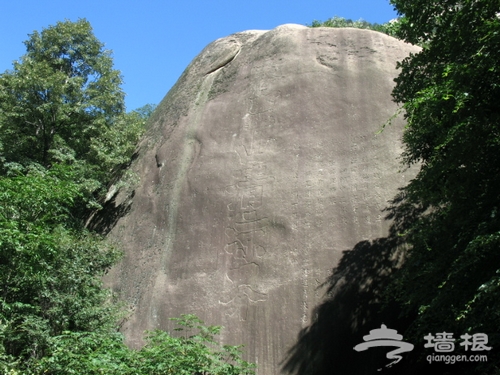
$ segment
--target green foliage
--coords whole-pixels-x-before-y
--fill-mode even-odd
[[[122,335],[116,332],[101,332],[97,331],[83,332],[77,332],[65,331],[61,335],[50,338],[50,350],[49,354],[34,364],[32,370],[32,375],[41,374],[59,375],[80,374],[92,375],[102,374],[111,375],[144,374],[140,370],[130,366],[134,364],[134,352],[125,346]]]
[[[401,70],[393,94],[395,101],[402,104],[408,124],[403,136],[405,146],[404,159],[406,163],[421,165],[418,174],[402,192],[393,208],[392,216],[396,219],[394,228],[410,246],[407,261],[388,292],[389,298],[396,295],[408,316],[417,316],[409,332],[418,340],[429,332],[483,332],[490,335],[491,345],[499,347],[500,339],[496,334],[500,320],[499,276],[500,218],[497,211],[500,206],[500,115],[498,103],[500,95],[500,20],[498,15],[500,4],[498,0],[459,0],[440,2],[425,0],[391,0],[397,9],[403,16],[397,35],[406,41],[423,45],[422,51],[407,58],[398,65]],[[488,353],[490,358],[482,373],[493,373],[500,360]]]
[[[25,43],[27,52],[19,61],[14,63],[13,69],[0,75],[0,173],[6,174],[13,169],[19,170],[36,165],[48,169],[57,164],[72,165],[77,183],[85,187],[79,212],[81,218],[87,214],[88,209],[100,208],[99,203],[112,182],[116,182],[134,154],[136,145],[144,131],[146,121],[154,109],[151,104],[129,113],[124,113],[124,94],[120,86],[122,81],[119,71],[114,70],[111,54],[94,35],[88,21],[80,20],[76,22],[65,21],[49,27],[40,32],[35,31]]]
[[[221,327],[215,326],[204,326],[202,321],[193,315],[184,315],[179,319],[174,319],[182,327],[176,331],[197,330],[195,334],[183,337],[174,337],[166,332],[158,330],[149,333],[147,337],[148,344],[139,352],[139,358],[138,362],[143,364],[142,368],[145,374],[178,374],[182,375],[201,374],[247,375],[254,374],[253,370],[255,366],[248,363],[240,358],[241,352],[239,347],[225,345],[221,347],[215,340],[215,335],[219,334]]]
[[[69,167],[57,165],[48,171],[42,168],[20,175],[0,178],[0,291],[0,368],[5,372],[10,369],[21,371],[26,374],[162,374],[252,374],[253,366],[240,359],[239,347],[219,346],[214,338],[220,331],[220,327],[205,327],[202,321],[189,314],[177,320],[182,330],[197,331],[193,336],[173,337],[161,330],[148,333],[146,346],[138,352],[127,349],[116,329],[119,313],[108,291],[102,288],[100,278],[118,258],[119,252],[106,245],[96,236],[79,227],[72,215],[72,205],[81,193],[80,186],[72,181],[72,172]]]
[[[122,336],[118,333],[105,335],[94,332],[77,333],[73,332],[65,332],[61,335],[51,339],[51,355],[44,358],[35,365],[33,374],[54,374],[61,375],[77,374],[156,375],[170,374],[187,375],[199,374],[214,375],[249,375],[254,374],[254,366],[240,359],[241,353],[239,347],[229,346],[220,346],[215,340],[215,336],[219,333],[221,328],[217,326],[206,326],[194,315],[185,315],[176,320],[181,327],[176,331],[195,330],[194,335],[175,337],[164,331],[158,330],[148,333],[146,338],[147,344],[140,350],[136,351],[129,349],[124,345]]]
[[[127,164],[135,151],[135,147],[145,128],[145,123],[155,106],[149,105],[129,113],[124,113],[124,94],[121,88],[122,79],[119,71],[114,70],[111,54],[93,34],[90,24],[85,19],[74,22],[66,21],[47,28],[40,33],[35,31],[25,43],[28,52],[14,65],[13,69],[0,75],[0,172],[6,173],[14,165],[25,167],[36,164],[48,169],[59,163],[71,164],[78,175],[79,182],[87,186],[87,205],[98,207],[95,195],[104,194],[110,181],[117,179],[123,166]]]
[[[0,177],[0,253],[0,319],[3,324],[3,345],[7,354],[21,358],[26,362],[44,356],[50,337],[58,335],[65,330],[90,331],[115,324],[117,316],[112,305],[108,304],[109,293],[102,288],[100,277],[118,258],[119,253],[112,248],[105,246],[99,238],[81,229],[71,214],[71,208],[81,194],[80,187],[67,176],[72,174],[67,167],[56,166],[49,171],[41,170],[31,171],[24,175],[9,177]]]
[[[112,68],[112,59],[109,52],[103,49],[103,45],[94,36],[90,25],[85,19],[77,22],[64,21],[48,28],[39,33],[35,31],[25,43],[28,52],[15,64],[12,71],[8,71],[0,76],[0,122],[1,130],[2,156],[8,162],[17,162],[23,164],[34,162],[47,168],[60,161],[62,157],[87,160],[92,139],[99,136],[104,130],[112,126],[116,117],[122,114],[124,107],[120,73]]]
[[[399,24],[397,20],[393,20],[383,24],[370,23],[361,19],[356,21],[350,19],[346,19],[342,17],[335,16],[325,21],[320,21],[314,20],[311,25],[307,25],[314,28],[317,27],[346,28],[355,28],[372,30],[380,32],[387,34],[391,36],[396,36],[396,32]]]
[[[106,180],[106,176],[112,175],[116,175],[117,168],[122,168],[128,164],[136,149],[137,144],[146,129],[146,123],[156,106],[149,104],[131,112],[123,114],[116,119],[112,127],[105,128],[99,136],[91,140],[89,153],[92,157],[92,161],[95,165],[99,166],[98,170],[102,175],[101,180]]]
[[[222,375],[253,374],[253,366],[241,360],[239,347],[219,346],[214,339],[221,327],[205,327],[197,317],[186,315],[177,321],[185,329],[198,330],[193,336],[174,337],[163,331],[149,332],[146,347],[138,351],[128,349],[117,329],[122,313],[110,292],[102,287],[101,277],[119,258],[120,252],[86,229],[87,208],[99,208],[109,184],[121,185],[117,182],[136,151],[136,146],[154,109],[154,105],[147,105],[129,113],[123,113],[123,97],[119,72],[112,69],[112,58],[95,37],[87,20],[74,23],[67,21],[32,34],[26,44],[27,54],[0,78],[0,374],[121,374],[218,374]]]

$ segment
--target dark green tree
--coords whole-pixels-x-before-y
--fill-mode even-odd
[[[27,52],[19,61],[14,63],[13,69],[0,75],[0,153],[3,163],[37,163],[47,168],[57,162],[64,160],[93,162],[91,152],[92,140],[100,137],[102,133],[111,128],[124,110],[124,94],[121,88],[122,79],[119,71],[113,69],[113,62],[110,54],[93,34],[91,26],[88,21],[83,19],[76,22],[60,22],[40,32],[35,31],[25,43]]]
[[[110,292],[102,287],[101,277],[119,258],[120,252],[86,228],[86,217],[81,208],[87,206],[98,207],[109,185],[114,184],[112,191],[118,190],[120,173],[129,163],[154,107],[150,104],[129,113],[123,113],[123,94],[120,88],[121,79],[118,71],[113,70],[111,57],[93,35],[89,22],[82,20],[75,23],[61,22],[38,33],[34,32],[26,43],[27,53],[11,70],[0,76],[0,374],[48,375],[63,374],[218,374],[223,375],[252,374],[254,366],[241,360],[239,347],[220,346],[214,339],[221,327],[206,327],[195,316],[185,316],[177,321],[184,328],[199,331],[191,336],[174,337],[163,331],[149,332],[146,346],[138,351],[127,348],[121,335],[117,330],[124,313],[115,303]]]
[[[26,370],[30,364],[46,355],[51,337],[57,336],[66,331],[78,332],[85,331],[110,331],[117,325],[117,309],[111,304],[109,292],[102,288],[100,278],[118,258],[119,252],[106,245],[97,237],[82,229],[71,213],[73,204],[81,194],[81,188],[73,181],[72,170],[66,166],[56,165],[49,170],[31,170],[18,176],[0,177],[0,321],[2,328],[1,345],[7,354],[19,359]]]
[[[489,346],[500,348],[498,329],[500,322],[500,135],[500,0],[390,0],[401,16],[398,36],[408,42],[421,45],[421,52],[411,55],[399,64],[400,71],[393,94],[395,101],[401,104],[408,124],[403,136],[405,148],[404,161],[409,165],[419,165],[418,175],[402,191],[392,210],[395,234],[403,237],[409,248],[406,263],[394,279],[393,288],[388,291],[388,298],[397,297],[406,314],[416,317],[408,332],[420,343],[428,332],[454,332],[457,340],[462,334],[485,333],[489,335]],[[487,365],[480,367],[477,363],[465,371],[476,370],[481,373],[498,373],[500,366],[500,356],[491,350]],[[454,373],[463,368],[455,365]]]
[[[6,161],[27,162],[35,162],[48,167],[63,157],[72,157],[85,160],[89,152],[92,138],[99,137],[103,130],[112,126],[115,118],[124,111],[124,95],[120,86],[122,82],[119,71],[113,69],[113,62],[109,51],[104,50],[103,44],[97,40],[88,21],[80,20],[76,22],[64,21],[45,29],[40,33],[35,31],[25,43],[26,53],[19,62],[15,62],[12,70],[0,75],[0,101],[2,140],[2,155]]]
[[[145,128],[145,124],[154,107],[150,104],[129,113],[124,113],[124,94],[121,88],[122,79],[118,70],[114,70],[111,54],[94,35],[90,23],[84,19],[76,22],[60,22],[39,32],[35,31],[25,43],[27,52],[19,61],[14,63],[13,69],[0,75],[0,174],[7,174],[13,170],[18,172],[35,164],[47,169],[58,163],[70,164],[75,171],[74,175],[84,192],[79,210],[82,220],[90,208],[98,208],[110,185],[118,180],[133,154],[138,141]]]
[[[118,116],[114,121],[113,126],[104,129],[102,133],[97,137],[93,138],[90,143],[89,157],[93,164],[97,166],[98,172],[104,174],[102,179],[104,180],[111,175],[116,175],[116,168],[122,168],[127,165],[136,150],[137,144],[145,129],[148,120],[156,106],[151,104],[148,104],[133,111]]]
[[[87,207],[98,207],[100,195],[121,166],[129,161],[146,121],[145,116],[137,112],[123,113],[123,93],[120,87],[121,79],[118,71],[112,69],[112,59],[94,35],[88,21],[82,20],[74,23],[67,21],[32,34],[26,44],[27,52],[12,70],[0,75],[0,348],[6,358],[18,360],[24,372],[35,361],[47,355],[50,340],[64,332],[111,332],[117,325],[116,309],[110,302],[110,293],[102,288],[100,277],[118,258],[118,251],[108,246],[97,236],[84,229]]]

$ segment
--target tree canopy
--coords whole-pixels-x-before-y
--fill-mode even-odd
[[[390,0],[401,16],[396,34],[407,42],[422,45],[421,52],[411,55],[399,64],[400,71],[393,94],[395,101],[402,105],[407,123],[403,138],[405,149],[403,157],[406,164],[419,166],[419,173],[402,191],[392,207],[395,234],[402,237],[408,246],[407,261],[393,280],[393,287],[388,292],[388,298],[397,297],[406,315],[416,317],[407,333],[419,341],[430,332],[453,332],[457,335],[482,332],[489,335],[491,347],[499,347],[498,327],[500,323],[500,219],[498,211],[500,204],[500,57],[500,0],[450,0],[437,2],[429,0]],[[463,371],[476,370],[481,373],[497,373],[500,363],[500,356],[490,351],[488,364],[482,367],[476,365]]]
[[[314,28],[319,27],[346,28],[352,28],[365,29],[372,30],[384,33],[392,36],[396,36],[396,31],[399,26],[397,20],[392,20],[383,24],[373,23],[360,19],[355,21],[337,16],[335,16],[325,21],[314,20],[309,26]]]
[[[90,24],[85,19],[74,22],[62,22],[39,33],[35,31],[25,43],[27,52],[19,61],[14,63],[13,69],[0,76],[0,106],[2,133],[2,155],[6,162],[30,163],[35,162],[45,167],[49,167],[55,162],[70,158],[91,162],[91,147],[92,139],[97,137],[107,128],[111,127],[116,119],[124,110],[124,94],[121,88],[122,80],[119,71],[113,69],[112,59],[109,51],[104,50],[103,45],[94,37]]]
[[[109,291],[103,288],[101,278],[120,257],[120,251],[106,242],[87,225],[92,210],[99,210],[111,184],[117,186],[125,166],[129,164],[154,106],[148,105],[125,114],[120,72],[114,69],[111,54],[94,35],[88,20],[60,22],[39,32],[35,31],[25,43],[27,52],[11,69],[0,76],[0,374],[186,374],[203,373],[232,375],[253,373],[254,366],[240,359],[241,350],[237,347],[218,345],[213,337],[221,330],[216,326],[205,327],[195,316],[185,316],[178,322],[185,327],[199,330],[197,334],[175,338],[163,330],[149,333],[146,346],[138,352],[126,347],[118,328],[126,312]]]

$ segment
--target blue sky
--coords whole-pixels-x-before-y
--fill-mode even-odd
[[[0,72],[10,69],[13,62],[25,53],[23,41],[28,40],[28,34],[67,19],[74,21],[85,17],[91,24],[97,38],[113,51],[115,68],[121,71],[125,83],[123,88],[126,93],[127,110],[132,110],[149,103],[158,104],[193,58],[210,42],[236,32],[252,29],[268,30],[285,23],[309,24],[314,20],[325,20],[335,15],[356,20],[361,18],[372,23],[383,23],[397,17],[389,0],[261,0],[244,1],[224,0],[140,0],[88,0],[84,1],[64,0],[0,0]]]

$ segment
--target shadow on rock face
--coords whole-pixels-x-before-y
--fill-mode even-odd
[[[400,373],[403,366],[399,363],[390,367],[386,367],[391,361],[386,358],[386,353],[392,350],[385,347],[377,347],[358,352],[352,348],[363,341],[363,336],[368,335],[370,331],[381,327],[381,323],[401,333],[406,326],[405,322],[399,321],[397,309],[386,308],[381,312],[382,302],[378,297],[387,286],[389,281],[388,275],[400,265],[402,251],[398,249],[397,239],[380,238],[370,242],[362,241],[356,244],[353,249],[344,251],[341,260],[330,276],[325,282],[327,289],[325,301],[315,309],[312,324],[300,332],[297,342],[289,351],[282,368],[283,373],[302,375],[311,375],[354,374],[358,375],[379,373]]]
[[[123,217],[129,213],[132,205],[132,199],[135,195],[135,191],[132,191],[127,199],[120,203],[117,203],[117,198],[119,194],[118,190],[113,196],[102,205],[102,209],[93,214],[89,219],[86,226],[91,230],[102,235],[107,235],[115,226],[119,219]]]
[[[389,295],[388,287],[398,276],[395,272],[402,266],[405,256],[405,241],[399,234],[404,233],[412,226],[422,209],[405,202],[404,187],[395,197],[384,211],[389,214],[385,218],[392,221],[388,236],[371,241],[360,241],[352,249],[343,251],[342,258],[322,286],[327,288],[324,300],[314,311],[312,323],[301,331],[295,344],[288,350],[288,355],[282,364],[281,372],[296,375],[352,375],[386,374],[417,375],[431,369],[445,375],[455,374],[456,368],[442,363],[433,363],[430,368],[426,358],[430,352],[424,350],[424,340],[416,342],[405,339],[404,335],[408,333],[417,315],[417,311],[402,313],[400,304]],[[374,336],[373,331],[380,329],[383,325],[397,332],[400,341],[412,344],[413,348],[400,354],[401,358],[396,364],[386,356],[395,348],[387,346],[371,347],[367,350],[355,351],[354,347],[369,340],[365,336]]]

